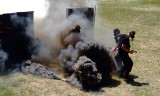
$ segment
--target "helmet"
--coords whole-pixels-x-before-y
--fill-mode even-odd
[[[76,29],[81,29],[80,25],[76,25],[75,28]]]
[[[135,31],[131,31],[130,34],[131,32],[131,37],[132,39],[135,38],[135,33],[136,35]]]

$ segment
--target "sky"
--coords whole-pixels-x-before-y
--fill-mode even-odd
[[[47,13],[46,10],[48,8],[48,4],[47,4],[46,0],[0,0],[0,14],[8,13],[19,12],[32,11],[36,12],[34,13],[36,17],[44,17],[46,14]]]
[[[8,13],[21,12],[30,11],[34,11],[34,15],[37,17],[42,17],[42,18],[46,16],[47,12],[46,10],[48,9],[49,5],[47,1],[48,0],[0,0],[0,14]],[[92,3],[97,0],[91,0],[87,0],[89,4],[90,2],[91,4],[91,1],[93,2]]]

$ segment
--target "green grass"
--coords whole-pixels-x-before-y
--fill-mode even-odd
[[[160,1],[158,0],[138,0],[140,1],[140,5],[147,5],[160,6],[159,3],[160,5]]]
[[[99,15],[102,20],[99,24],[101,28],[108,28],[113,30],[113,29],[118,27],[121,31],[123,33],[127,33],[132,30],[136,30],[136,36],[135,40],[131,43],[131,48],[141,52],[136,54],[131,55],[132,60],[133,58],[134,64],[133,69],[131,73],[139,77],[134,81],[145,83],[150,85],[139,86],[141,87],[135,86],[129,87],[129,85],[125,84],[120,84],[125,87],[118,90],[116,89],[114,90],[123,92],[119,94],[112,92],[111,92],[113,96],[118,95],[123,96],[123,93],[127,93],[123,90],[130,88],[129,92],[127,96],[158,96],[160,93],[160,80],[159,82],[160,76],[160,59],[159,61],[160,55],[160,32],[159,34],[160,26],[160,1],[158,0],[100,0],[99,3],[99,10],[98,8]],[[95,33],[98,34],[99,38],[95,38],[98,40],[102,39],[99,33]],[[102,30],[106,30],[108,29],[104,29]]]
[[[0,96],[14,96],[12,92],[6,88],[0,88]]]

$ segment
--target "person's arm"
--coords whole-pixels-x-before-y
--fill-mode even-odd
[[[117,49],[117,47],[114,47],[110,50],[113,52],[115,52]]]
[[[122,44],[121,48],[128,53],[132,54],[133,52],[134,51],[130,51],[130,50],[126,48],[125,44]]]
[[[118,50],[119,47],[121,42],[117,42],[115,47],[112,48],[111,51],[114,52],[117,50]]]

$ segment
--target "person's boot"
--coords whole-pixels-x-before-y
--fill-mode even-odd
[[[123,78],[124,77],[124,73],[121,69],[120,75],[119,73],[119,78]]]
[[[124,76],[124,79],[129,80],[129,81],[134,80],[129,76],[129,72],[126,72]]]

